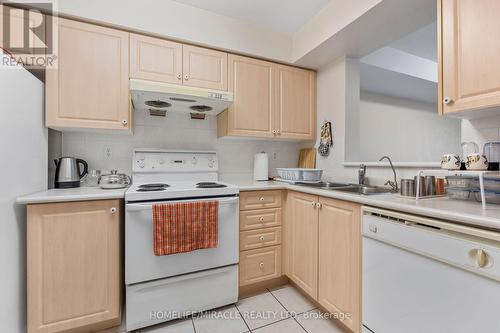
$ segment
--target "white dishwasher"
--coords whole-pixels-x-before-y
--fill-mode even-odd
[[[500,233],[457,224],[368,207],[364,207],[362,228],[363,242],[363,259],[362,310],[363,332],[386,333],[491,333],[500,332]]]

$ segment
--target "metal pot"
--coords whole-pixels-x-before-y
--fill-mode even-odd
[[[119,174],[117,170],[112,170],[111,169],[110,174],[107,174],[101,175],[99,182],[100,187],[104,189],[115,189],[124,188],[131,184],[130,183],[131,181],[129,176],[125,174]]]

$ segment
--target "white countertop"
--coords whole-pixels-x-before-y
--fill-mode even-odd
[[[82,201],[89,200],[98,200],[109,199],[124,198],[124,194],[127,188],[117,189],[102,189],[98,187],[78,187],[80,188],[60,189],[50,189],[16,198],[16,203],[21,204],[53,203],[54,202]]]
[[[446,220],[500,230],[500,205],[487,205],[487,209],[483,210],[480,203],[456,200],[445,198],[422,199],[417,202],[415,199],[405,198],[395,194],[360,195],[352,193],[314,188],[273,181],[249,181],[231,181],[231,183],[239,187],[240,191],[283,189],[293,190],[316,195],[354,202],[366,205]],[[108,190],[92,187],[82,187],[71,189],[52,189],[24,196],[17,198],[16,202],[20,204],[28,204],[108,199],[123,198],[126,189]]]
[[[389,194],[362,195],[332,190],[327,190],[272,181],[250,181],[232,182],[236,185],[243,191],[281,189],[293,190],[325,197],[349,201],[371,206],[431,217],[489,228],[500,229],[500,205],[488,205],[484,211],[480,203],[472,201],[453,200],[446,197],[427,199],[422,199],[417,202],[415,199],[402,197],[396,194]]]

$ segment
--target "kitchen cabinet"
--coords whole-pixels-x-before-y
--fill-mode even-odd
[[[471,1],[463,0],[439,0],[438,5],[438,22],[440,46],[439,54],[440,76],[439,81],[440,113],[445,114],[454,114],[465,111],[473,111],[469,115],[482,114],[479,110],[500,106],[500,57],[500,41],[497,33],[500,29],[500,21],[497,16],[500,11],[500,2],[496,0]]]
[[[183,85],[188,86],[226,91],[227,91],[228,81],[227,83],[228,75],[228,57],[227,53],[209,49],[188,45],[183,45]]]
[[[309,140],[315,138],[316,101],[315,72],[241,56],[230,54],[228,58],[229,91],[233,92],[234,102],[228,109],[218,115],[218,136],[239,136],[268,138]]]
[[[346,316],[341,322],[353,332],[360,332],[361,324],[361,253],[361,206],[357,204],[303,193],[290,191],[287,196],[286,203],[287,207],[284,225],[285,230],[284,243],[284,272],[299,288],[310,296],[329,312],[339,317]]]
[[[130,34],[130,78],[149,80],[215,90],[227,91],[227,53],[209,49],[183,44],[152,37],[136,34]]]
[[[57,56],[55,68],[47,69],[46,74],[46,126],[57,129],[66,128],[82,128],[124,130],[130,130],[131,117],[129,102],[128,80],[129,76],[129,34],[123,31],[65,19],[53,19],[57,25],[58,35],[55,51]]]
[[[157,81],[175,84],[182,84],[182,44],[161,39],[137,34],[130,34],[130,77],[132,78]]]
[[[318,209],[316,208],[317,196],[298,192],[290,192],[287,199],[288,209],[287,216],[288,232],[288,244],[286,245],[288,252],[288,276],[294,283],[315,300],[318,300]]]
[[[287,138],[303,139],[310,140],[315,138],[315,125],[316,121],[315,102],[316,104],[315,73],[311,71],[289,66],[277,65],[277,76],[278,82],[277,87],[278,91],[277,98],[278,100],[276,114],[276,122],[277,136]]]
[[[360,320],[361,305],[360,301],[361,281],[361,208],[359,204],[319,197],[319,276],[318,301],[325,309],[334,314],[350,314],[341,322],[355,332],[360,332]]]
[[[239,283],[240,287],[246,287],[262,283],[268,283],[272,284],[274,279],[278,279],[282,276],[281,219],[281,191],[271,190],[265,191],[249,191],[240,193],[240,262]]]
[[[232,105],[225,111],[218,115],[218,136],[242,136],[271,138],[275,136],[275,120],[274,116],[276,107],[275,102],[275,64],[268,62],[230,54],[228,58],[228,90],[233,93],[234,100]]]
[[[122,212],[120,200],[100,200],[62,203],[34,204],[27,206],[27,319],[28,333],[42,332],[46,333],[67,331],[90,332],[119,325],[121,320],[121,296],[123,283],[121,254],[120,227]]]

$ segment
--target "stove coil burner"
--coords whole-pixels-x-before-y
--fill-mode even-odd
[[[227,185],[221,184],[214,182],[199,182],[201,183],[197,183],[196,186],[198,188],[222,188],[227,187]]]
[[[145,192],[160,191],[164,190],[169,187],[170,187],[170,185],[163,183],[153,183],[151,184],[145,184],[139,185],[138,189],[136,190],[139,192]]]

